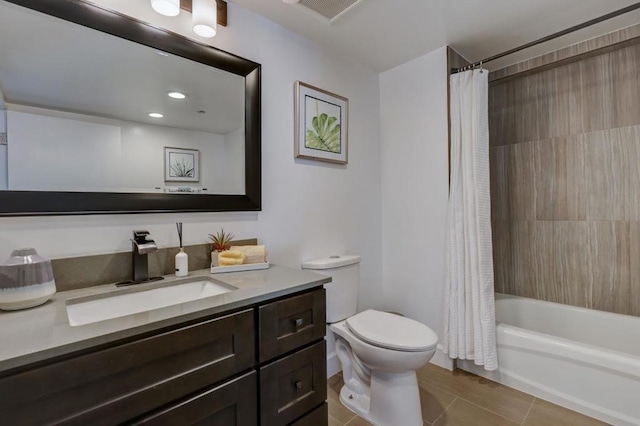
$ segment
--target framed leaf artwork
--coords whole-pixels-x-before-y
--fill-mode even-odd
[[[165,147],[165,182],[199,182],[200,178],[200,165],[199,150],[169,147]]]
[[[348,99],[313,86],[297,81],[295,85],[295,143],[294,148],[295,158],[302,158],[323,161],[340,164],[348,164]]]

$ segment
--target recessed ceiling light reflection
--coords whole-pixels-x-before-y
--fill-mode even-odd
[[[148,115],[153,118],[163,118],[164,116],[163,114],[155,112],[152,112],[148,114]]]
[[[167,94],[170,98],[174,99],[181,100],[185,99],[187,96],[187,94],[181,92],[175,91],[170,91],[172,92],[167,92]]]

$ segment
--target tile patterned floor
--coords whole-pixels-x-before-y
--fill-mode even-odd
[[[429,364],[418,372],[418,377],[424,424],[438,426],[513,426],[517,425],[532,426],[594,426],[607,424],[547,402],[516,390],[460,370],[450,371]],[[339,373],[328,380],[328,396],[329,426],[366,426],[371,424],[355,415],[339,402],[339,392],[342,386],[342,377]]]

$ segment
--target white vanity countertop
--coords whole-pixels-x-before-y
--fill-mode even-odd
[[[284,296],[316,287],[330,281],[330,277],[308,271],[298,270],[272,264],[270,269],[211,275],[208,270],[190,272],[189,277],[207,277],[238,288],[233,291],[203,299],[80,326],[70,326],[66,308],[68,300],[81,297],[105,294],[117,290],[114,284],[105,285],[57,293],[44,305],[21,311],[0,311],[0,372],[122,339],[220,313],[254,305],[263,301]],[[149,289],[175,281],[175,276],[167,276],[163,281],[127,287],[133,289]]]

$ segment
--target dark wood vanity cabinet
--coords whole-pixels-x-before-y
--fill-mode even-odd
[[[325,401],[327,396],[326,375],[326,346],[324,340],[260,368],[260,393],[261,397],[260,410],[261,424],[270,425],[281,425],[288,424],[317,407]]]
[[[326,326],[325,291],[321,290],[307,293],[263,305],[258,308],[259,322],[259,331],[258,335],[259,343],[259,362],[264,362],[316,340],[321,339],[325,336]]]
[[[325,299],[323,288],[307,292],[173,329],[123,343],[114,343],[107,348],[69,356],[64,359],[40,365],[0,378],[0,423],[10,425],[113,425],[117,424],[249,426],[320,425],[327,424],[326,388]]]
[[[325,290],[318,290],[264,305],[258,308],[259,339],[258,352],[262,365],[259,371],[260,383],[260,416],[262,425],[282,425],[289,424],[320,405],[326,400],[327,393],[326,380],[326,344],[324,340],[326,325]]]
[[[158,426],[195,425],[257,425],[258,415],[256,408],[257,401],[256,372],[251,372],[228,382],[161,410],[134,423],[136,425]]]

